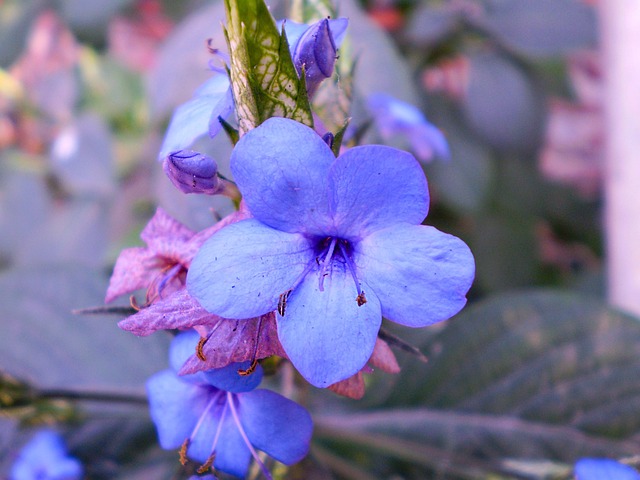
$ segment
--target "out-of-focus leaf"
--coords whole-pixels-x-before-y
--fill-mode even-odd
[[[157,119],[168,116],[176,106],[192,97],[194,91],[212,75],[207,67],[209,59],[219,66],[223,66],[219,60],[212,57],[207,48],[207,40],[211,39],[211,46],[226,52],[227,48],[221,26],[225,18],[223,1],[217,1],[212,5],[207,5],[194,11],[175,27],[160,49],[155,65],[150,71],[146,80],[146,89],[150,104],[150,118]]]
[[[418,45],[422,48],[430,47],[441,41],[454,30],[460,20],[460,14],[458,10],[451,5],[445,4],[428,5],[420,4],[412,14],[409,20],[406,31],[407,40],[414,45]]]
[[[65,18],[74,29],[80,31],[85,35],[91,37],[92,40],[104,40],[109,19],[122,8],[132,3],[134,0],[93,0],[89,2],[82,0],[60,0],[60,9]]]
[[[506,46],[526,55],[537,57],[547,57],[561,55],[580,49],[596,48],[597,42],[597,21],[594,8],[579,0],[512,0],[504,1],[486,0],[486,15],[470,17],[470,20],[485,29]]]
[[[15,256],[15,263],[22,265],[30,265],[70,263],[98,267],[103,265],[109,240],[108,203],[102,200],[89,200],[85,198],[79,198],[70,200],[52,212],[50,217],[40,224],[32,224],[31,229],[23,240]]]
[[[0,276],[0,303],[2,307],[2,334],[0,338],[0,367],[17,378],[29,381],[39,388],[70,388],[103,391],[143,392],[146,378],[167,365],[168,338],[160,335],[141,339],[120,330],[111,316],[82,317],[71,314],[72,309],[101,303],[106,289],[106,279],[98,271],[80,267],[46,267],[9,270]]]
[[[448,205],[464,212],[477,212],[483,209],[490,191],[493,169],[493,165],[489,149],[467,132],[457,119],[447,110],[441,108],[436,110],[430,119],[444,131],[451,151],[451,160],[444,162],[440,161],[432,162],[425,166],[430,190],[433,196],[443,201]]]
[[[51,152],[51,163],[54,173],[58,175],[64,186],[70,193],[77,195],[85,195],[91,197],[107,197],[115,191],[115,176],[110,133],[102,118],[91,114],[81,114],[75,121],[60,132],[53,144]]]
[[[538,88],[522,69],[514,63],[495,53],[481,53],[470,56],[469,81],[463,103],[464,114],[472,130],[493,147],[504,150],[530,150],[538,146],[541,138],[544,113],[544,101]]]
[[[489,292],[497,291],[529,285],[534,283],[537,263],[537,247],[534,236],[534,222],[532,218],[527,218],[494,214],[486,214],[476,216],[473,231],[468,240],[476,260],[476,283],[482,289]]]
[[[430,359],[426,365],[405,357],[401,376],[387,377],[386,385],[374,383],[373,388],[385,392],[387,409],[360,413],[315,415],[317,430],[321,437],[359,451],[354,457],[366,465],[367,459],[361,448],[401,460],[406,464],[422,465],[432,471],[452,474],[454,468],[467,465],[477,472],[468,478],[485,478],[480,472],[518,471],[518,464],[543,460],[571,464],[583,456],[621,457],[636,454],[640,448],[640,420],[637,415],[640,402],[640,321],[609,308],[602,302],[578,294],[548,290],[534,290],[499,296],[467,309],[438,332],[412,331],[412,339]]]
[[[50,217],[53,207],[51,199],[47,191],[43,175],[37,175],[9,168],[7,164],[12,161],[20,162],[18,155],[12,155],[8,153],[0,156],[0,232],[0,257],[4,257],[4,261],[12,262],[24,247],[24,243],[28,240],[36,225],[41,225]]]
[[[47,3],[43,0],[5,0],[0,9],[0,67],[8,67],[17,57],[22,50],[29,31],[29,28],[37,12]]]

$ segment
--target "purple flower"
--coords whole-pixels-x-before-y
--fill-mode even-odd
[[[184,193],[197,193],[213,195],[221,192],[224,188],[217,174],[217,165],[214,159],[200,153],[190,150],[181,150],[170,153],[164,161],[163,166],[165,173],[175,187]]]
[[[233,111],[233,99],[228,76],[224,74],[216,74],[202,85],[195,93],[192,99],[178,107],[174,112],[159,153],[158,160],[162,161],[172,152],[188,149],[197,139],[207,133],[213,138],[220,131],[222,127],[217,117],[225,118]]]
[[[83,468],[79,461],[74,458],[68,456],[63,440],[58,433],[50,430],[42,430],[35,434],[31,440],[24,446],[12,467],[9,480],[80,480],[83,475]]]
[[[465,296],[474,278],[474,259],[467,246],[457,238],[421,224],[427,213],[429,202],[427,183],[420,165],[411,154],[385,146],[364,146],[351,149],[336,159],[327,145],[312,129],[289,119],[272,118],[242,137],[232,153],[231,169],[248,208],[254,217],[226,227],[211,237],[193,259],[187,278],[187,289],[207,311],[228,318],[252,318],[277,309],[278,337],[288,357],[304,377],[315,386],[325,387],[357,373],[371,357],[383,315],[393,321],[411,327],[421,327],[450,318],[466,304]]]
[[[368,104],[381,135],[385,141],[389,141],[396,136],[404,136],[419,160],[427,162],[436,157],[443,159],[449,159],[450,155],[448,144],[442,132],[427,120],[419,109],[412,105],[398,100],[388,94],[378,93],[369,96]]]
[[[187,332],[177,336],[172,343],[170,353],[171,370],[160,372],[151,377],[147,383],[151,416],[157,428],[160,444],[164,449],[174,449],[182,446],[181,454],[227,473],[241,477],[245,476],[252,456],[261,466],[266,476],[270,477],[255,451],[260,449],[282,463],[292,464],[302,459],[308,451],[312,430],[312,421],[306,410],[296,403],[268,390],[255,390],[262,378],[262,370],[260,366],[250,375],[240,375],[238,370],[249,366],[250,362],[242,364],[232,364],[225,368],[180,377],[175,373],[194,349],[199,337],[195,332]]]
[[[577,480],[640,480],[640,473],[631,467],[620,463],[612,459],[590,458],[583,458],[576,463],[574,471]]]

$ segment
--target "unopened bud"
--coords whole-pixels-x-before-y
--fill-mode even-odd
[[[164,171],[173,184],[177,188],[184,193],[197,193],[213,195],[219,193],[222,187],[219,179],[217,175],[217,165],[214,159],[195,151],[187,150],[180,150],[169,154],[165,160],[163,166]]]
[[[309,96],[313,94],[319,85],[323,80],[332,76],[334,67],[336,61],[337,49],[331,29],[330,22],[327,18],[314,24],[307,29],[300,38],[293,52],[293,61],[300,76],[304,68],[307,91]]]

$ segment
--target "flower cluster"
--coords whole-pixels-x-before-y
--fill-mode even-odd
[[[388,345],[379,335],[383,318],[410,327],[422,327],[448,319],[462,309],[474,276],[474,258],[464,241],[423,224],[429,208],[428,184],[419,162],[409,153],[383,145],[341,145],[346,129],[328,134],[309,102],[325,79],[332,77],[348,20],[325,18],[311,25],[257,21],[237,16],[268,12],[258,0],[254,10],[228,2],[230,58],[227,71],[215,74],[173,116],[159,154],[166,175],[182,193],[231,195],[239,209],[201,233],[194,233],[159,209],[142,236],[148,247],[125,250],[117,261],[106,301],[144,287],[148,294],[138,313],[122,321],[119,326],[141,336],[160,330],[188,330],[174,338],[170,353],[172,369],[155,374],[147,383],[151,412],[163,448],[180,449],[181,462],[189,458],[201,463],[200,474],[212,468],[244,477],[252,457],[270,479],[257,449],[287,465],[298,461],[308,452],[312,426],[310,417],[304,408],[272,391],[256,389],[264,374],[260,362],[271,355],[286,359],[308,383],[358,399],[364,394],[363,372],[372,372],[372,366],[396,374],[400,369]],[[382,134],[404,133],[421,158],[449,156],[445,138],[416,109],[379,95],[370,102]],[[223,127],[235,144],[230,161],[233,183],[219,176],[215,159],[191,149],[198,137],[219,135]],[[241,24],[259,29],[247,39],[231,27]],[[248,49],[265,48],[262,58]],[[234,132],[234,110],[241,128]],[[273,48],[276,41],[289,48]]]

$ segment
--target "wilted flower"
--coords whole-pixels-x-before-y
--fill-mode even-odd
[[[244,364],[232,364],[225,368],[179,377],[176,372],[188,356],[192,353],[199,338],[195,332],[187,332],[177,336],[172,343],[170,353],[170,362],[173,369],[157,373],[147,381],[151,416],[156,425],[161,446],[166,449],[181,448],[181,460],[186,462],[186,456],[203,463],[202,474],[211,467],[236,476],[245,477],[252,456],[269,476],[256,451],[260,449],[282,463],[292,464],[302,459],[308,451],[312,430],[312,421],[306,410],[296,403],[268,390],[255,390],[263,377],[260,365],[252,374],[242,375],[237,370],[249,367],[249,361]]]
[[[306,379],[316,386],[325,387],[357,373],[371,357],[383,315],[392,321],[413,327],[424,326],[450,318],[463,307],[474,275],[474,260],[467,246],[457,238],[420,224],[427,214],[429,201],[427,183],[420,166],[410,154],[390,147],[374,145],[352,148],[336,159],[328,146],[312,129],[289,119],[271,118],[242,138],[232,153],[231,166],[237,184],[254,219],[245,220],[224,228],[205,243],[192,262],[187,279],[187,289],[208,311],[226,318],[252,318],[277,309],[278,336],[287,356]]]
[[[83,475],[83,468],[78,460],[69,456],[65,447],[63,440],[59,434],[50,430],[42,430],[35,434],[31,440],[24,446],[11,469],[9,480],[80,480]]]
[[[640,473],[631,467],[623,464],[611,459],[597,458],[583,458],[576,463],[574,471],[577,480],[640,480]]]
[[[411,104],[401,101],[387,94],[381,93],[369,95],[368,104],[380,133],[385,141],[389,141],[396,136],[404,137],[408,142],[412,150],[420,160],[427,162],[435,158],[449,159],[450,153],[448,144],[442,132],[435,126],[428,121],[420,110]]]

